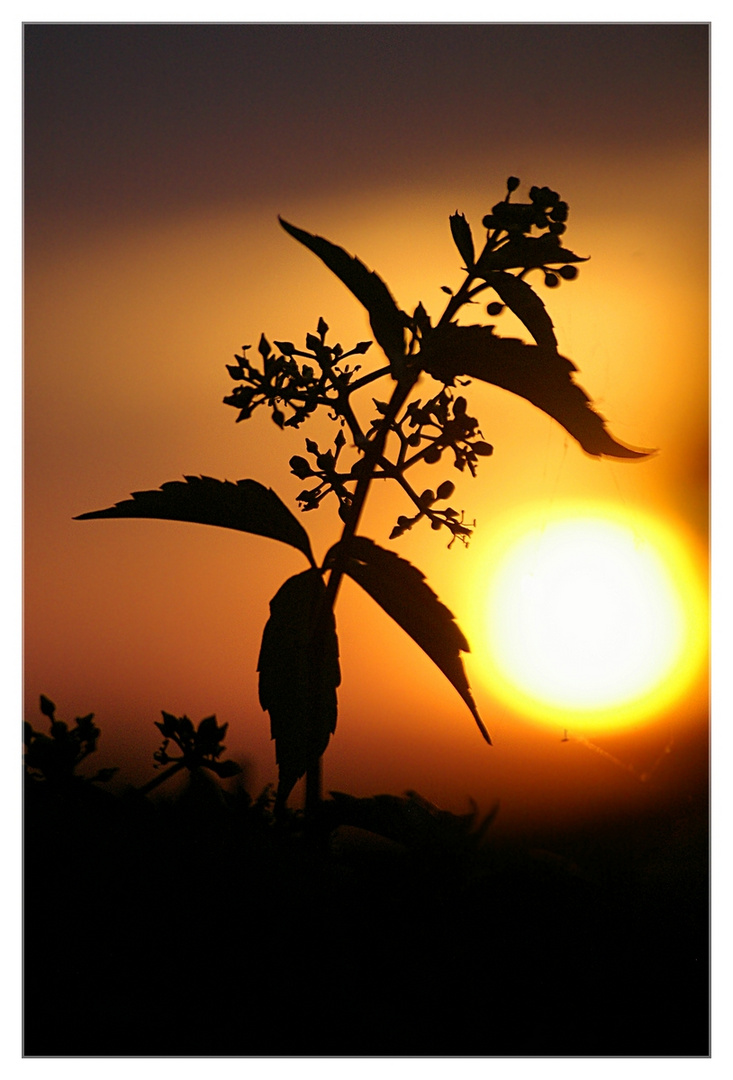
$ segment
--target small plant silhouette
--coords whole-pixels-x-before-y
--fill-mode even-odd
[[[589,455],[639,460],[650,453],[619,444],[574,378],[575,365],[559,353],[552,320],[526,277],[536,270],[550,290],[576,278],[582,258],[563,246],[569,205],[548,187],[531,187],[528,203],[511,202],[520,180],[510,176],[505,197],[482,219],[487,238],[477,254],[470,225],[462,213],[450,215],[451,232],[463,265],[459,287],[440,286],[449,299],[435,323],[420,302],[411,315],[399,308],[383,280],[339,246],[279,219],[286,232],[316,255],[347,287],[364,308],[384,360],[368,371],[355,359],[365,357],[374,342],[361,340],[346,351],[339,343],[327,343],[329,327],[322,317],[302,347],[260,336],[255,360],[246,345],[227,371],[236,385],[223,402],[238,410],[237,423],[265,406],[278,428],[299,427],[318,411],[324,409],[337,428],[332,447],[322,448],[311,438],[305,440],[306,454],[290,458],[290,471],[307,484],[296,498],[303,512],[315,509],[329,496],[335,497],[343,526],[341,536],[318,565],[306,530],[274,492],[251,478],[232,482],[191,475],[79,518],[154,518],[210,524],[273,538],[302,552],[310,567],[286,581],[272,600],[258,660],[260,703],[270,716],[279,773],[276,808],[282,810],[296,782],[306,774],[306,810],[317,808],[321,795],[320,760],[336,727],[340,666],[334,607],[342,575],[350,576],[414,639],[452,683],[471,713],[486,743],[492,743],[472,696],[460,654],[470,648],[452,613],[440,602],[417,567],[356,531],[373,480],[393,480],[402,490],[411,512],[399,515],[389,538],[395,540],[422,520],[466,544],[475,525],[449,503],[455,490],[450,478],[422,491],[406,475],[417,466],[446,464],[475,477],[479,461],[494,452],[458,391],[475,378],[519,395],[560,423]],[[455,316],[487,289],[497,295],[484,310],[493,319],[509,308],[525,326],[535,343],[497,336],[494,324],[460,325]],[[373,399],[374,414],[365,424],[355,407],[356,396],[378,384],[386,389]],[[161,732],[178,743],[186,761],[180,720],[164,716]],[[413,396],[425,374],[438,386],[433,396]],[[214,756],[201,762],[218,771]],[[185,738],[195,736],[189,720]]]
[[[141,794],[146,794],[186,767],[191,773],[200,768],[208,769],[221,779],[228,778],[241,773],[241,767],[233,760],[219,760],[225,748],[223,741],[229,724],[218,725],[214,715],[201,719],[197,729],[186,715],[179,718],[162,710],[163,721],[154,723],[164,737],[163,745],[153,754],[156,769],[166,765],[170,766],[139,790]],[[169,754],[168,749],[172,741],[181,752],[176,755]]]
[[[28,721],[24,721],[24,769],[26,778],[33,782],[44,782],[52,788],[64,790],[72,786],[86,785],[96,782],[108,782],[118,770],[114,768],[103,768],[89,778],[76,773],[76,768],[83,760],[96,751],[100,730],[93,722],[94,713],[76,719],[74,726],[70,728],[67,723],[56,718],[56,704],[44,695],[40,695],[40,711],[50,722],[50,734],[36,731]]]

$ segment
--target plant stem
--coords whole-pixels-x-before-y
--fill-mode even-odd
[[[306,773],[305,808],[306,818],[311,820],[314,813],[317,809],[322,799],[322,758],[319,757],[314,764],[309,767]]]
[[[334,565],[330,572],[321,617],[326,619],[333,610],[338,591],[344,572],[344,566],[349,544],[355,534],[372,480],[374,472],[382,456],[392,423],[407,399],[418,377],[416,372],[395,386],[381,428],[365,450],[366,470],[358,479],[347,522],[344,526],[337,551]],[[320,758],[306,770],[305,817],[310,817],[316,810],[322,799],[322,771]]]
[[[385,446],[391,427],[413,388],[420,374],[420,368],[418,364],[407,370],[406,376],[396,383],[379,430],[365,448],[363,457],[368,465],[358,480],[349,512],[336,552],[335,562],[330,572],[320,618],[328,618],[334,607],[338,591],[344,572],[344,567],[351,540],[355,535],[376,467],[382,460]],[[315,812],[322,798],[322,775],[320,757],[306,772],[306,786],[305,809],[307,818]],[[438,324],[445,325],[470,298],[470,286],[475,277],[474,272],[468,271],[467,276],[457,293],[451,297]],[[357,381],[345,395],[386,373],[385,368]],[[315,676],[318,681],[318,671]]]
[[[181,760],[176,762],[163,772],[155,777],[142,787],[138,789],[139,794],[145,795],[164,782],[185,767],[185,761]]]

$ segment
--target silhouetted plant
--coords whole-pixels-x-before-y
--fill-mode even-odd
[[[55,718],[56,706],[48,697],[40,695],[40,711],[50,720],[50,735],[36,731],[28,721],[24,721],[24,768],[26,777],[31,781],[44,782],[57,787],[64,787],[74,783],[108,782],[118,770],[114,768],[103,768],[90,778],[76,774],[76,768],[85,758],[96,751],[100,730],[93,722],[94,713],[76,719],[72,728],[66,723]]]
[[[364,798],[355,797],[338,791],[330,791],[331,799],[323,803],[320,816],[325,827],[331,831],[343,825],[360,828],[387,838],[415,851],[424,850],[436,855],[439,851],[475,853],[482,847],[489,827],[498,813],[498,803],[482,817],[475,802],[470,800],[471,810],[468,814],[457,815],[439,808],[416,792],[408,790],[403,797],[387,794]]]
[[[142,794],[146,794],[185,768],[191,772],[202,767],[213,772],[221,779],[228,778],[241,773],[241,767],[233,760],[218,761],[225,748],[223,740],[229,724],[218,725],[214,715],[201,719],[197,729],[186,715],[179,718],[162,710],[163,721],[154,723],[164,737],[163,745],[153,754],[156,769],[166,765],[171,766],[138,790]],[[174,756],[167,752],[171,741],[179,748],[180,754]]]
[[[406,476],[416,466],[449,462],[475,477],[479,461],[493,453],[463,395],[454,391],[476,378],[522,396],[560,423],[588,454],[635,460],[648,454],[618,443],[573,377],[575,366],[559,353],[552,322],[543,303],[525,278],[537,270],[549,289],[576,278],[581,258],[563,245],[569,206],[550,188],[531,187],[527,203],[510,202],[520,180],[510,176],[505,197],[482,219],[487,238],[477,253],[470,226],[461,212],[450,215],[450,230],[463,263],[463,279],[456,289],[442,285],[449,300],[435,324],[421,302],[410,315],[399,308],[382,279],[338,246],[280,219],[282,228],[321,259],[366,309],[373,334],[386,360],[367,372],[354,359],[365,357],[373,342],[361,340],[349,349],[326,341],[330,329],[322,317],[301,348],[289,341],[269,341],[262,333],[254,359],[245,345],[228,372],[236,386],[223,401],[238,410],[237,423],[265,406],[278,428],[299,427],[320,409],[338,426],[331,448],[305,439],[306,454],[290,458],[290,471],[307,484],[296,498],[303,511],[313,510],[333,494],[343,526],[340,539],[317,564],[306,530],[272,490],[251,479],[230,482],[194,476],[163,484],[160,490],[140,492],[110,508],[80,515],[81,519],[123,517],[159,518],[212,524],[277,539],[303,552],[310,568],[286,581],[272,600],[258,662],[260,704],[269,712],[279,771],[277,806],[282,808],[297,781],[306,773],[306,807],[315,807],[320,799],[320,760],[336,727],[340,667],[334,605],[343,574],[355,580],[420,646],[450,680],[470,710],[485,741],[491,742],[473,699],[460,655],[470,647],[449,610],[440,602],[415,566],[356,532],[367,495],[374,479],[394,480],[413,509],[399,516],[389,538],[396,539],[425,518],[434,530],[448,529],[451,541],[467,543],[475,524],[449,503],[455,488],[449,478],[421,491]],[[495,335],[493,325],[459,325],[455,316],[488,288],[498,297],[485,308],[491,318],[509,308],[528,330],[535,344]],[[367,424],[356,414],[354,397],[380,381],[386,391],[372,400],[375,412]],[[428,374],[439,385],[434,395],[411,397],[421,376]]]

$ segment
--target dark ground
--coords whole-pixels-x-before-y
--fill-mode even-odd
[[[175,802],[114,795],[87,782],[62,795],[40,782],[28,784],[25,819],[24,1055],[31,1056],[706,1056],[709,1051],[709,985],[707,804],[668,806],[651,818],[591,822],[572,830],[495,839],[489,824],[481,844],[473,843],[451,814],[432,826],[415,802],[387,801],[381,807],[406,843],[397,844],[347,826],[332,832],[330,845],[305,840],[294,815],[278,830],[267,807],[198,780]]]

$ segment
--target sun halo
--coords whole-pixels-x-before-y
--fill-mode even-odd
[[[537,721],[585,729],[617,729],[656,717],[684,693],[700,670],[707,643],[707,622],[702,581],[689,549],[675,529],[649,514],[624,512],[616,506],[560,505],[542,519],[535,507],[513,518],[490,549],[488,581],[474,601],[470,638],[485,687],[513,709]]]

